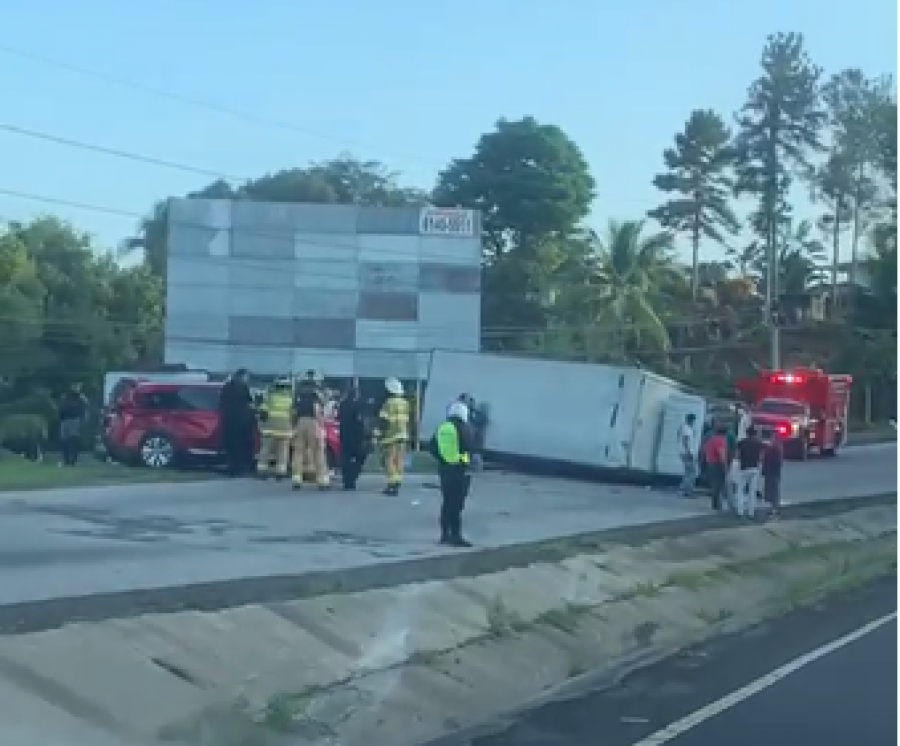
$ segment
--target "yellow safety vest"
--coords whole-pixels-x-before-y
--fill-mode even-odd
[[[468,454],[460,452],[459,434],[456,425],[448,419],[440,425],[435,434],[435,441],[438,455],[443,462],[449,465],[464,465],[469,463],[469,458]]]
[[[385,444],[409,440],[410,409],[407,400],[400,396],[390,396],[382,407],[378,417],[380,428],[380,442]]]
[[[292,432],[292,407],[293,399],[290,391],[274,390],[267,393],[265,402],[262,409],[267,414],[267,418],[262,422],[262,434],[269,436],[289,436]]]

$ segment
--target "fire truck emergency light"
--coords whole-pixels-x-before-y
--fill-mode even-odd
[[[771,377],[771,382],[776,382],[792,384],[800,384],[804,383],[804,377],[798,374],[786,373],[778,373]]]

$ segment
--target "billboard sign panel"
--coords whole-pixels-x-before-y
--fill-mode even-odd
[[[473,210],[425,207],[420,210],[420,235],[468,238],[473,238],[475,234],[475,215]]]

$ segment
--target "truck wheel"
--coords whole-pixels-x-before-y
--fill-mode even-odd
[[[837,456],[838,452],[837,446],[833,446],[829,448],[823,448],[821,452],[824,457],[833,457]]]

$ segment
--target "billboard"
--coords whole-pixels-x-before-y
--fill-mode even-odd
[[[173,199],[169,211],[165,359],[223,373],[243,366],[258,374],[270,375],[315,368],[330,376],[425,378],[429,351],[435,348],[469,351],[479,350],[481,295],[481,220],[478,211],[432,208],[381,208],[364,206],[270,203],[223,200]]]

